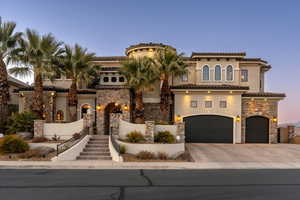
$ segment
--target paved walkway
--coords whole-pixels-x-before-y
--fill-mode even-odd
[[[294,144],[234,144],[201,144],[187,144],[186,146],[190,152],[195,162],[203,163],[220,162],[230,163],[234,162],[245,163],[281,163],[300,162],[300,145]]]

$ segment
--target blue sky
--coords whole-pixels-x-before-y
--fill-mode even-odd
[[[194,51],[224,51],[228,52],[245,51],[248,57],[260,57],[268,61],[274,67],[267,74],[267,90],[275,92],[285,92],[288,97],[280,103],[280,112],[279,121],[284,122],[294,122],[300,120],[300,39],[300,1],[292,0],[279,1],[267,0],[262,1],[256,0],[247,1],[235,0],[218,1],[196,0],[177,1],[173,0],[125,0],[88,0],[84,1],[80,0],[1,0],[0,15],[3,19],[17,22],[17,30],[24,31],[27,27],[35,29],[42,33],[51,32],[60,40],[70,44],[78,43],[101,56],[118,55],[124,55],[125,48],[132,44],[143,42],[160,42],[172,45],[179,51],[189,55]]]

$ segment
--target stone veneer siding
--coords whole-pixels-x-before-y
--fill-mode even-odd
[[[272,143],[277,143],[277,122],[273,122],[271,118],[276,117],[277,119],[278,113],[278,100],[272,99],[265,99],[267,100],[261,99],[257,99],[251,100],[251,98],[246,98],[242,99],[242,114],[241,118],[242,128],[242,143],[245,143],[246,125],[246,118],[253,116],[262,116],[268,118],[269,118],[269,142]]]
[[[162,117],[162,115],[160,109],[160,103],[144,103],[145,113],[144,111],[145,121],[156,121],[163,120]],[[170,106],[170,110],[168,111],[172,113],[171,109],[173,109],[171,105]],[[168,117],[171,118],[168,120],[172,121],[172,117]],[[170,113],[169,114],[170,116]]]
[[[97,90],[97,105],[101,105],[102,109],[99,111],[97,111],[97,130],[98,134],[103,135],[104,133],[104,115],[105,107],[110,103],[116,103],[122,106],[126,105],[125,104],[129,106],[130,104],[130,90],[128,89],[103,89],[101,90]],[[120,115],[120,119],[122,119],[129,122],[130,120],[130,107],[129,111],[124,111],[123,109],[123,113]]]

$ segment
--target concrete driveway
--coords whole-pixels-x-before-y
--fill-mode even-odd
[[[195,162],[207,163],[218,162],[226,163],[227,162],[236,163],[241,162],[264,163],[268,162],[277,163],[281,163],[300,162],[300,145],[294,144],[215,144],[191,143],[186,145],[187,149],[190,151],[191,155]]]

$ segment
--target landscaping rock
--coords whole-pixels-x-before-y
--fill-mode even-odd
[[[27,140],[28,139],[32,139],[33,137],[33,133],[29,132],[17,132],[16,135],[21,137],[23,139]]]
[[[44,146],[39,146],[41,147],[37,147],[32,150],[38,151],[41,155],[45,155],[46,156],[51,153],[55,151],[55,149],[50,147]]]

